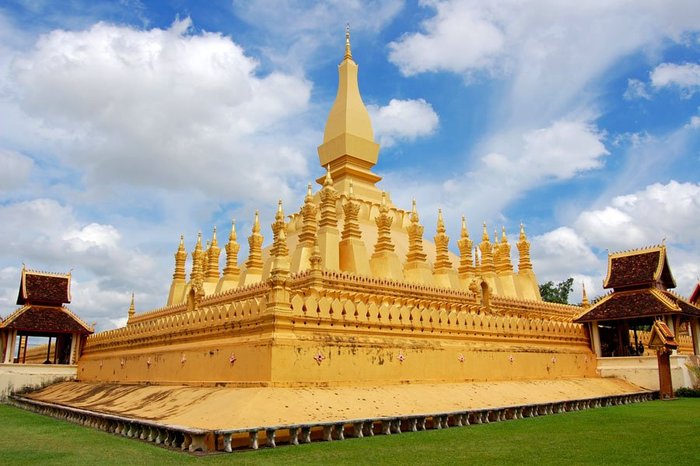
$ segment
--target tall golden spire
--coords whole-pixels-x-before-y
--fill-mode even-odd
[[[394,252],[395,248],[391,238],[391,226],[393,222],[393,217],[389,213],[386,201],[386,193],[382,192],[382,201],[379,208],[379,213],[375,218],[375,222],[377,226],[377,242],[375,243],[374,256],[378,256],[381,252]]]
[[[184,240],[184,235],[181,235],[179,245],[177,250],[175,254],[175,270],[173,276],[173,280],[184,280],[186,277],[185,268],[187,253],[185,249]]]
[[[128,312],[128,318],[127,322],[130,321],[135,314],[135,305],[134,294],[132,291],[131,301],[130,306]]]
[[[525,233],[524,226],[521,222],[520,229],[519,240],[516,244],[520,255],[518,268],[519,272],[526,270],[532,270],[532,265],[530,257],[530,244]]]
[[[218,246],[216,226],[214,226],[212,239],[210,245],[208,249],[207,259],[207,263],[206,278],[211,281],[212,280],[219,280],[219,267],[220,247]]]
[[[307,193],[304,200],[304,203],[301,209],[302,221],[302,227],[301,232],[299,235],[299,244],[309,247],[313,247],[314,241],[316,237],[317,225],[316,217],[317,209],[316,204],[314,203],[312,191],[312,185],[309,183],[307,187]]]
[[[590,303],[587,296],[585,285],[585,283],[582,283],[582,305],[585,309],[586,308],[590,306]]]
[[[245,264],[248,273],[257,273],[261,272],[263,267],[262,256],[262,249],[263,237],[260,233],[260,228],[259,213],[256,209],[251,237],[250,235],[248,239],[249,245],[249,257]]]
[[[330,165],[334,180],[343,182],[346,177],[362,185],[362,191],[358,190],[358,194],[365,195],[372,191],[378,200],[381,192],[373,185],[382,178],[371,172],[378,159],[379,146],[375,141],[369,114],[362,100],[358,83],[358,66],[353,60],[351,51],[349,27],[346,27],[345,53],[342,61],[338,67],[339,80],[337,94],[325,126],[323,142],[317,149],[322,167]],[[347,192],[346,188],[340,191]]]
[[[461,278],[466,278],[471,273],[473,273],[474,269],[472,253],[472,249],[473,243],[470,239],[465,217],[462,215],[461,234],[460,238],[457,242],[460,253],[460,263],[458,271]]]
[[[237,236],[235,226],[235,220],[232,220],[231,230],[227,244],[225,248],[226,252],[226,265],[223,272],[224,278],[237,280],[240,274],[240,270],[237,265],[240,246],[237,242]]]
[[[204,253],[202,247],[202,239],[201,232],[198,232],[197,240],[194,251],[191,253],[192,259],[192,268],[190,276],[190,280],[194,282],[195,281],[202,280],[204,276],[204,263],[203,265],[204,257]]]
[[[446,230],[443,217],[442,210],[438,208],[438,213],[436,233],[434,240],[436,251],[436,257],[434,265],[434,272],[443,272],[452,269],[452,264],[449,258],[449,238],[446,234]]]
[[[482,241],[479,246],[481,253],[481,271],[484,273],[491,272],[495,272],[493,249],[492,245],[489,239],[486,222],[484,222],[483,225]]]
[[[418,222],[420,222],[415,199],[412,200],[412,209],[410,217],[410,223],[407,229],[409,242],[408,243],[407,263],[418,263],[425,262],[427,257],[423,249],[423,237],[424,227]]]

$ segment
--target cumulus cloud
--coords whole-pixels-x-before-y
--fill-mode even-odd
[[[609,205],[581,213],[575,224],[576,228],[590,241],[604,248],[617,249],[628,248],[632,244],[643,245],[660,243],[663,238],[670,242],[692,244],[698,242],[697,232],[700,231],[700,184],[686,182],[682,183],[673,180],[666,184],[655,183],[642,190],[613,198]]]
[[[284,138],[296,131],[308,104],[311,84],[301,77],[275,72],[260,76],[257,63],[229,38],[217,33],[191,34],[191,20],[185,19],[173,23],[169,29],[140,30],[100,22],[83,31],[55,30],[41,37],[32,50],[17,57],[9,70],[11,103],[27,116],[52,129],[43,135],[54,148],[54,155],[65,165],[84,172],[86,184],[97,188],[119,183],[168,189],[192,189],[226,197],[244,196],[257,188],[288,187],[290,179],[307,176],[304,138]],[[248,175],[231,183],[231,176],[242,171]],[[279,166],[288,167],[284,175],[277,170]]]
[[[643,99],[651,100],[651,96],[648,91],[646,85],[643,81],[635,79],[628,79],[628,83],[627,88],[623,96],[626,100]]]
[[[470,2],[424,2],[436,9],[436,14],[422,23],[424,31],[405,35],[389,45],[390,60],[397,65],[403,74],[408,76],[424,72],[441,71],[464,73],[470,70],[488,68],[493,65],[496,58],[503,53],[506,40],[504,31],[494,22],[486,9],[480,9]]]
[[[0,148],[0,191],[10,191],[21,187],[27,180],[34,165],[32,159],[17,152]]]
[[[370,114],[376,138],[383,147],[391,147],[399,141],[411,141],[417,138],[429,136],[435,132],[438,126],[439,118],[430,104],[423,99],[413,99],[405,100],[391,99],[388,105],[380,107],[375,105],[368,105],[367,108]]]
[[[652,86],[657,89],[667,87],[671,87],[678,88],[684,97],[691,97],[700,87],[700,65],[693,63],[676,64],[672,63],[662,63],[655,68],[650,74],[650,81]]]

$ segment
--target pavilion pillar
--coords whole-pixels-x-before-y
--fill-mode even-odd
[[[598,321],[594,321],[590,323],[590,331],[592,344],[593,348],[592,348],[595,353],[597,357],[602,357],[602,352],[599,332]]]
[[[691,329],[691,333],[693,345],[694,354],[700,356],[700,318],[696,317],[689,322]]]
[[[12,360],[14,350],[16,337],[17,335],[17,331],[13,329],[8,332],[6,344],[3,363],[13,363],[13,358]]]
[[[77,341],[79,337],[79,335],[75,332],[74,331],[71,335],[71,344],[68,364],[71,365],[75,364],[77,360],[77,352],[76,354],[77,346]]]
[[[670,330],[675,336],[676,334],[676,322],[673,315],[667,315],[663,317],[666,323],[666,324]],[[671,354],[676,356],[677,352],[677,349],[673,349]]]

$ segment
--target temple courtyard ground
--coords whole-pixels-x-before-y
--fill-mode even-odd
[[[396,435],[338,441],[238,452],[232,454],[220,453],[203,456],[174,451],[35,414],[0,404],[0,456],[3,464],[21,465],[28,464],[57,465],[86,464],[210,464],[283,465],[298,464],[624,464],[696,464],[700,455],[700,399],[685,399],[658,401],[616,406],[496,423]]]
[[[210,430],[219,429],[235,429],[342,421],[350,419],[374,419],[385,417],[442,413],[458,411],[584,399],[615,395],[638,393],[640,388],[621,379],[609,378],[570,378],[570,379],[452,383],[425,383],[346,387],[252,387],[248,388],[105,384],[66,382],[55,384],[24,396],[34,400],[97,412],[153,421],[163,424]]]

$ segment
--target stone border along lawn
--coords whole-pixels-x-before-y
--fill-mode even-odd
[[[362,441],[319,442],[293,447],[205,455],[181,453],[43,416],[0,404],[0,456],[3,464],[13,465],[34,464],[50,465],[91,464],[158,464],[266,464],[429,464],[653,464],[696,465],[700,456],[700,399],[685,399],[657,401],[609,407],[513,421],[369,438]]]

